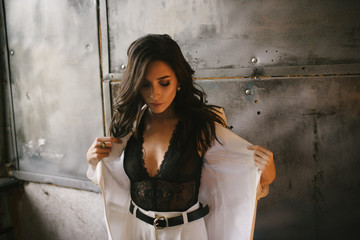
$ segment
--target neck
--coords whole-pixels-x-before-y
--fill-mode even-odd
[[[166,121],[177,119],[174,109],[171,105],[170,107],[163,112],[161,113],[153,113],[148,107],[148,112],[147,117],[150,123],[151,122],[168,122]]]

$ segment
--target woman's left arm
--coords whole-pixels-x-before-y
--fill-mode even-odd
[[[256,165],[262,172],[260,182],[261,187],[263,188],[267,188],[269,184],[271,184],[274,180],[276,176],[276,171],[273,157],[273,153],[267,149],[262,147],[258,145],[253,145],[248,147],[249,150],[254,150],[254,161]]]

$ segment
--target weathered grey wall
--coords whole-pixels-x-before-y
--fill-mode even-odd
[[[342,64],[352,64],[360,62],[360,57],[355,50],[359,48],[359,20],[357,16],[360,5],[359,1],[349,1],[330,0],[325,2],[321,0],[289,1],[285,0],[257,1],[240,0],[184,1],[165,1],[157,0],[151,1],[142,0],[126,1],[108,0],[108,6],[109,64],[109,73],[122,72],[121,65],[126,63],[126,49],[133,40],[146,33],[167,33],[174,37],[180,44],[188,60],[194,68],[202,73],[207,70],[217,70],[205,77],[218,77],[218,74],[225,74],[228,78],[231,72],[240,76],[247,76],[247,67],[251,69],[255,66],[267,67],[281,67],[313,65]],[[258,57],[258,66],[251,62],[251,57]],[[305,69],[299,73],[308,74],[310,69]],[[293,74],[295,68],[288,70],[286,74]],[[275,73],[273,68],[271,76]]]
[[[204,80],[199,83],[208,94],[209,102],[218,104],[225,107],[228,122],[236,133],[253,143],[265,146],[274,152],[277,171],[277,178],[270,188],[270,195],[258,202],[258,213],[255,232],[255,239],[343,239],[352,236],[356,233],[356,227],[360,222],[360,218],[354,212],[360,212],[359,201],[360,194],[359,187],[359,180],[360,158],[357,150],[360,145],[360,76],[342,76],[340,77],[286,78],[275,78],[259,80]],[[251,94],[247,95],[245,90],[251,90]]]
[[[4,164],[9,161],[16,170],[27,171],[29,179],[44,182],[51,182],[58,176],[68,176],[84,180],[86,167],[85,152],[94,137],[103,134],[101,89],[96,7],[96,1],[0,1],[0,147],[0,177],[4,176]],[[103,210],[103,201],[99,193],[60,187],[53,185],[21,182],[20,188],[5,192],[0,196],[8,199],[14,236],[18,240],[41,239],[52,239],[78,239],[101,240],[106,239],[106,233]],[[61,182],[66,185],[84,186],[82,182],[73,183],[70,179],[62,178]],[[2,232],[0,239],[9,239]],[[16,111],[14,120],[12,113],[13,106]],[[17,159],[17,151],[20,151],[20,159]],[[43,175],[34,175],[34,173],[46,173]],[[22,173],[21,178],[28,177]],[[92,182],[87,185],[93,186]]]
[[[16,199],[20,216],[16,231],[19,236],[19,240],[30,240],[34,239],[43,240],[67,240],[71,239],[86,240],[103,240],[107,238],[104,216],[103,202],[101,194],[87,191],[70,189],[46,184],[30,183],[24,185],[19,199]]]
[[[5,103],[15,108],[15,116],[3,132],[9,135],[15,130],[15,134],[2,139],[10,139],[9,146],[15,145],[19,154],[19,165],[11,156],[17,153],[10,147],[10,161],[19,166],[16,176],[24,179],[58,183],[89,189],[90,184],[83,184],[86,162],[84,157],[87,146],[95,135],[101,135],[108,124],[112,97],[116,96],[116,92],[126,61],[126,49],[131,41],[146,33],[168,33],[179,42],[187,59],[196,72],[197,82],[207,91],[209,102],[224,106],[228,121],[236,133],[254,143],[264,146],[274,151],[278,177],[270,189],[270,196],[259,201],[255,239],[350,239],[360,222],[359,213],[360,178],[358,174],[360,159],[357,153],[360,142],[360,54],[360,1],[312,0],[298,1],[276,0],[267,1],[227,0],[200,1],[92,0],[73,1],[51,0],[3,0],[6,22],[1,22],[2,31],[6,24],[8,45],[1,39],[1,71],[7,94]],[[29,236],[39,239],[70,239],[94,239],[104,239],[105,233],[101,199],[98,193],[89,192],[43,184],[30,183],[24,186],[18,201],[21,221],[17,225],[23,240]],[[101,31],[101,48],[98,49],[98,26]],[[62,161],[53,157],[53,153],[63,154]],[[5,110],[5,119],[12,111]],[[80,141],[81,148],[73,148]],[[47,139],[47,145],[43,145],[42,139]],[[62,133],[58,128],[68,129]],[[8,70],[7,58],[11,62]],[[103,123],[102,106],[105,114]],[[74,183],[73,179],[82,180]]]
[[[11,77],[12,98],[15,117],[14,118],[17,151],[18,157],[18,170],[29,173],[40,173],[51,176],[68,177],[86,180],[83,173],[86,169],[87,162],[79,160],[84,158],[84,153],[95,137],[103,134],[104,130],[101,126],[103,122],[100,69],[97,16],[97,2],[86,0],[77,1],[39,0],[4,0],[6,22],[9,62]]]

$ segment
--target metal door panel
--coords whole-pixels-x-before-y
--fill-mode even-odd
[[[266,147],[274,152],[277,175],[275,182],[270,186],[270,195],[258,201],[258,212],[254,239],[342,239],[355,233],[356,226],[360,221],[355,212],[359,212],[360,208],[357,203],[360,196],[360,192],[355,190],[359,185],[358,171],[360,167],[360,158],[357,150],[360,143],[360,79],[357,75],[352,77],[343,76],[339,77],[287,78],[274,78],[255,81],[247,79],[227,80],[228,79],[198,81],[207,94],[209,103],[224,106],[228,124],[233,127],[233,131],[253,143]]]
[[[282,69],[275,67],[292,66],[284,75],[302,74],[300,75],[314,74],[311,68],[301,69],[305,66],[320,65],[358,64],[350,71],[359,73],[360,69],[359,65],[360,61],[359,54],[360,22],[357,16],[360,9],[360,1],[344,1],[332,0],[324,2],[320,0],[310,1],[289,1],[285,0],[257,1],[233,0],[197,1],[169,1],[155,0],[151,1],[141,0],[126,1],[122,0],[108,0],[106,9],[101,9],[101,14],[107,16],[108,51],[110,66],[108,72],[113,73],[122,72],[122,65],[127,63],[126,51],[131,42],[142,35],[149,33],[168,33],[180,44],[184,54],[191,65],[196,70],[199,77],[214,77],[206,71],[216,69],[224,73],[221,77],[228,77],[229,75],[248,76],[256,74],[267,76],[284,76]],[[336,74],[334,67],[328,66],[322,74]],[[255,56],[257,62],[252,62]]]
[[[84,172],[88,166],[85,157],[86,150],[94,137],[103,135],[103,122],[99,60],[97,17],[97,6],[96,1],[29,0],[5,0],[6,24],[10,57],[10,69],[16,131],[17,146],[19,161],[19,170],[21,171],[76,178],[85,179]]]

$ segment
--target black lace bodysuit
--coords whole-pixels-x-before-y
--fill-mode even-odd
[[[198,201],[198,195],[199,191],[202,166],[202,159],[199,155],[194,145],[180,140],[183,129],[183,123],[179,121],[172,135],[168,149],[164,156],[163,161],[156,175],[152,177],[150,177],[144,164],[143,155],[143,134],[144,124],[140,123],[138,137],[134,135],[130,138],[125,149],[124,162],[124,169],[131,182],[131,198],[137,205],[145,210],[158,211],[185,211]]]

